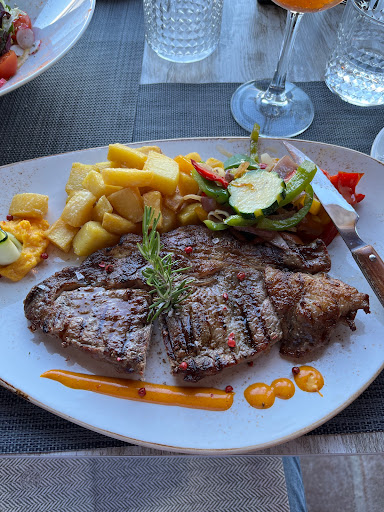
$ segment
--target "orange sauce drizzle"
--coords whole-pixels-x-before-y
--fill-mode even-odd
[[[311,392],[318,392],[322,396],[323,396],[320,391],[324,385],[324,379],[322,375],[319,371],[314,368],[310,366],[299,366],[300,372],[294,375],[294,379],[296,384],[302,391]]]
[[[280,399],[287,400],[293,397],[295,393],[295,388],[294,384],[290,379],[284,378],[280,378],[274,380],[271,385],[272,389],[273,389],[276,397]]]
[[[275,393],[272,387],[264,383],[256,383],[247,387],[244,392],[244,396],[248,403],[253,407],[259,409],[266,409],[271,408],[275,401]]]
[[[175,406],[216,411],[224,411],[229,409],[233,405],[234,392],[228,393],[224,391],[213,388],[191,388],[156,384],[140,381],[126,379],[97,376],[54,369],[45,372],[40,376],[59,382],[64,385],[73,389],[78,389],[90,391],[124,399],[164,405]],[[138,391],[145,388],[145,395],[141,396]]]

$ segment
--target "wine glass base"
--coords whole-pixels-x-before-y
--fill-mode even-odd
[[[259,80],[245,83],[238,88],[233,95],[231,101],[231,111],[234,118],[238,124],[248,131],[251,132],[255,123],[259,124],[260,128],[260,135],[267,137],[293,137],[303,132],[311,125],[314,115],[314,108],[310,99],[306,93],[298,87],[292,83],[286,81],[286,101],[278,102],[268,102],[263,99],[263,94],[267,89],[270,84],[270,80]]]

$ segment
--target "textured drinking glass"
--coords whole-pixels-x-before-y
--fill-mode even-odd
[[[384,104],[384,17],[381,10],[377,11],[370,8],[368,2],[353,0],[348,0],[338,31],[336,46],[328,62],[325,77],[326,84],[334,92],[347,102],[361,106],[371,106]]]
[[[160,57],[173,62],[188,63],[201,60],[210,55],[217,47],[220,35],[223,4],[223,0],[144,0],[145,37],[148,44]]]

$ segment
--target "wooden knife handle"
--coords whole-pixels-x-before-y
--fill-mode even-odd
[[[384,262],[372,246],[368,245],[351,251],[356,262],[376,295],[384,308]]]

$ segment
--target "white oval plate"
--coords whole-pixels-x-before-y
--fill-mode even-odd
[[[33,0],[9,0],[8,2],[12,7],[16,6],[25,11],[30,16],[36,40],[40,40],[41,44],[39,50],[28,58],[13,77],[0,89],[0,96],[4,95],[32,80],[48,69],[68,52],[80,38],[86,29],[92,17],[95,6],[95,0],[43,0],[39,1]]]
[[[384,162],[384,127],[377,135],[373,143],[371,150],[371,156],[382,162]]]
[[[72,256],[62,256],[50,247],[50,257],[18,284],[1,279],[0,318],[3,334],[0,350],[0,383],[23,394],[33,403],[80,425],[122,440],[152,447],[194,453],[240,453],[285,442],[313,429],[337,414],[355,399],[378,374],[383,366],[384,339],[382,335],[384,324],[383,310],[339,236],[331,245],[332,269],[330,274],[371,295],[371,315],[359,311],[356,318],[356,332],[341,326],[332,337],[332,342],[318,359],[309,362],[321,371],[325,380],[322,396],[297,390],[294,397],[287,401],[277,399],[272,408],[262,411],[251,408],[243,397],[243,391],[250,383],[261,382],[270,383],[278,377],[291,377],[292,363],[279,357],[278,348],[263,356],[251,367],[245,364],[204,380],[200,385],[222,388],[231,384],[236,392],[233,408],[225,412],[214,412],[133,402],[67,388],[56,382],[40,378],[40,374],[49,369],[57,368],[113,376],[115,371],[107,365],[91,361],[69,349],[62,349],[59,342],[39,332],[33,334],[28,330],[22,302],[31,287],[63,267],[77,262]],[[13,194],[27,191],[47,194],[50,198],[49,222],[57,219],[65,203],[64,187],[73,162],[92,163],[106,160],[107,148],[95,148],[23,162],[0,168],[0,218],[5,218]],[[338,170],[366,172],[358,187],[368,197],[358,206],[360,235],[368,243],[374,244],[379,253],[384,254],[384,204],[378,192],[384,190],[384,165],[366,155],[344,148],[318,143],[295,140],[295,144],[323,168],[335,174]],[[186,139],[152,142],[159,145],[164,153],[172,157],[194,151],[199,152],[204,159],[211,157],[223,158],[222,151],[248,152],[248,138],[212,138],[208,139]],[[145,379],[151,382],[173,384],[177,381],[171,376],[161,340],[155,339],[151,347]],[[282,145],[275,139],[260,140],[261,151],[276,155],[285,154]]]

